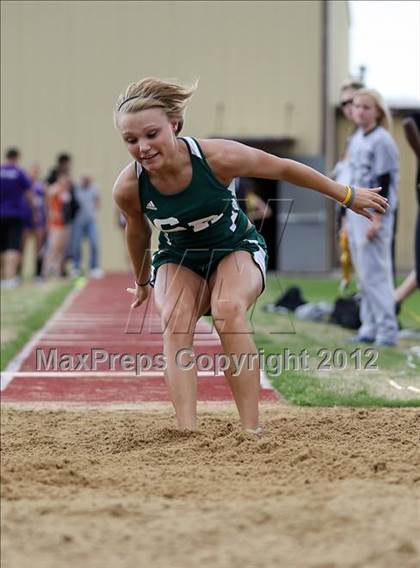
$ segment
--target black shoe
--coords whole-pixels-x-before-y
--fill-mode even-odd
[[[394,347],[397,345],[397,341],[383,340],[378,340],[377,342],[376,340],[374,345],[377,347]]]
[[[370,344],[374,343],[375,339],[373,338],[368,337],[359,335],[349,337],[346,341],[346,343],[356,344],[359,343],[363,343]]]

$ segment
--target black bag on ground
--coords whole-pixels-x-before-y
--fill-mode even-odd
[[[302,296],[300,288],[296,286],[292,286],[287,289],[280,297],[276,299],[274,303],[265,304],[262,309],[266,311],[277,313],[282,313],[293,312],[300,306],[307,303],[305,299]]]
[[[349,329],[358,329],[361,325],[359,313],[360,313],[360,298],[356,295],[346,298],[338,298],[335,302],[333,311],[330,317],[330,322]]]
[[[287,309],[290,311],[294,311],[298,307],[308,302],[303,298],[301,290],[298,286],[292,286],[287,289],[283,295],[278,298],[275,302],[275,307],[282,307]]]

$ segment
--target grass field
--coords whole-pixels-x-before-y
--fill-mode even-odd
[[[2,313],[1,324],[1,371],[5,368],[10,361],[31,337],[49,318],[61,304],[74,285],[74,281],[47,281],[40,286],[28,281],[15,290],[1,290],[1,309]]]
[[[266,365],[266,372],[285,399],[294,404],[316,406],[346,405],[351,406],[420,406],[420,395],[406,387],[420,388],[420,362],[410,349],[416,344],[414,340],[403,339],[397,348],[383,348],[377,351],[368,346],[348,345],[345,340],[356,332],[335,325],[298,320],[293,314],[282,315],[263,311],[262,306],[275,300],[291,285],[299,285],[305,299],[312,302],[323,301],[333,303],[338,296],[338,280],[331,278],[288,278],[271,274],[268,279],[266,291],[259,300],[251,319],[258,348],[267,354],[280,354],[280,363],[290,362],[289,371],[279,373],[275,365]],[[404,304],[399,318],[403,327],[419,329],[420,295],[417,291]],[[300,368],[286,355],[304,353],[298,360]],[[396,382],[402,389],[393,388],[389,380]]]

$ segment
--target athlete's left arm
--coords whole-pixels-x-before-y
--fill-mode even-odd
[[[221,179],[231,179],[235,177],[252,177],[277,180],[283,180],[299,186],[315,190],[341,203],[344,201],[347,192],[344,185],[337,183],[310,167],[290,159],[284,159],[234,141],[222,140],[204,140],[200,142],[207,159],[215,174]],[[372,220],[372,213],[367,209],[372,208],[381,213],[388,207],[387,200],[378,195],[380,188],[369,189],[357,188],[356,197],[350,209]]]

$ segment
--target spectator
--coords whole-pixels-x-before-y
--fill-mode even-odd
[[[16,148],[10,148],[5,155],[5,161],[0,168],[1,187],[0,194],[1,240],[1,261],[2,287],[8,289],[15,288],[19,283],[17,272],[21,256],[23,228],[25,213],[25,202],[33,204],[33,200],[31,192],[31,181],[24,171],[18,165],[20,158],[20,151]]]
[[[73,271],[75,275],[79,275],[81,268],[81,251],[83,238],[86,236],[89,242],[90,252],[89,273],[92,278],[99,278],[103,275],[102,271],[99,267],[99,248],[97,224],[96,217],[100,202],[98,189],[93,183],[93,177],[88,174],[81,175],[80,183],[75,189],[75,193],[78,205],[78,211],[74,219],[72,235],[72,253],[74,265]]]
[[[338,207],[337,224],[337,228],[339,235],[340,253],[340,259],[342,270],[342,279],[340,285],[341,290],[345,290],[350,282],[351,269],[352,265],[351,260],[351,254],[348,248],[348,238],[345,217],[346,208],[342,206]],[[343,116],[353,125],[353,134],[357,129],[352,119],[352,108],[353,98],[356,91],[364,86],[361,82],[354,80],[350,80],[342,85],[340,92],[340,106]],[[350,175],[347,157],[347,150],[351,136],[347,140],[339,161],[335,166],[331,176],[336,181],[347,185],[350,181]]]
[[[58,177],[62,173],[70,176],[70,200],[65,204],[64,213],[64,221],[68,228],[69,235],[68,242],[68,249],[65,253],[62,262],[61,269],[61,275],[66,277],[66,261],[71,260],[71,254],[72,232],[73,222],[78,210],[78,205],[76,197],[74,184],[71,178],[72,174],[72,158],[70,154],[66,153],[62,153],[57,156],[57,162],[50,171],[47,177],[46,181],[48,185],[55,183]]]
[[[42,279],[42,273],[43,257],[45,252],[47,236],[47,222],[46,201],[45,186],[40,177],[40,165],[36,163],[29,168],[28,172],[32,182],[32,191],[34,198],[34,202],[37,213],[37,218],[33,224],[33,229],[35,240],[35,252],[36,256],[35,261],[35,271],[34,275],[36,279]]]
[[[354,123],[352,117],[352,105],[355,92],[359,89],[365,87],[362,83],[353,80],[343,84],[340,91],[340,107],[343,115],[353,126],[352,133],[353,135],[357,128]],[[341,154],[339,162],[336,165],[331,176],[338,182],[348,184],[350,174],[348,170],[347,151],[351,136],[347,140],[344,148]],[[341,222],[346,209],[345,207],[340,208],[339,227],[341,229]]]
[[[17,269],[17,277],[20,281],[22,280],[24,259],[28,248],[28,244],[30,241],[33,234],[34,228],[34,214],[32,206],[29,200],[23,197],[21,206],[22,208],[22,218],[23,226],[21,242],[20,257]],[[31,185],[30,193],[34,199],[34,197]],[[26,172],[29,178],[30,179],[29,172]]]
[[[46,181],[47,185],[51,185],[57,181],[58,176],[62,173],[67,174],[71,176],[72,163],[72,159],[71,155],[66,153],[62,153],[57,156],[57,160],[55,165],[51,168],[47,176]]]
[[[254,225],[256,221],[261,221],[272,216],[272,210],[268,203],[267,203],[255,192],[255,182],[249,178],[237,178],[235,181],[235,193],[240,207]]]
[[[67,250],[70,232],[69,225],[66,221],[66,212],[68,209],[71,198],[70,193],[71,181],[70,176],[66,173],[60,173],[56,181],[47,188],[47,209],[48,241],[47,250],[43,270],[44,276],[55,275],[57,276],[62,275],[61,268]]]
[[[354,125],[352,116],[353,104],[353,99],[356,91],[365,87],[362,82],[355,80],[351,80],[343,84],[340,91],[340,107],[345,118]],[[348,179],[347,164],[346,157],[347,149],[351,136],[347,140],[346,146],[340,160],[336,166],[334,172],[334,179],[341,183],[349,183],[345,180]],[[394,216],[393,231],[391,243],[392,266],[394,283],[396,279],[396,235],[398,216],[398,207],[396,206],[393,212]],[[338,223],[338,230],[345,230],[345,208],[340,208]],[[353,130],[353,134],[357,128],[357,125]]]
[[[383,214],[373,211],[373,222],[364,218],[355,216],[352,211],[347,211],[346,216],[349,238],[353,261],[361,289],[361,300],[360,317],[362,324],[356,336],[351,339],[352,342],[373,343],[377,346],[394,346],[397,342],[398,325],[395,313],[391,247],[394,221],[394,212],[397,206],[397,187],[399,171],[398,151],[394,140],[388,131],[391,123],[390,113],[380,94],[372,89],[360,89],[353,97],[352,119],[358,128],[351,138],[348,147],[349,168],[352,185],[373,188],[381,186],[381,195],[388,199],[389,207]]]

